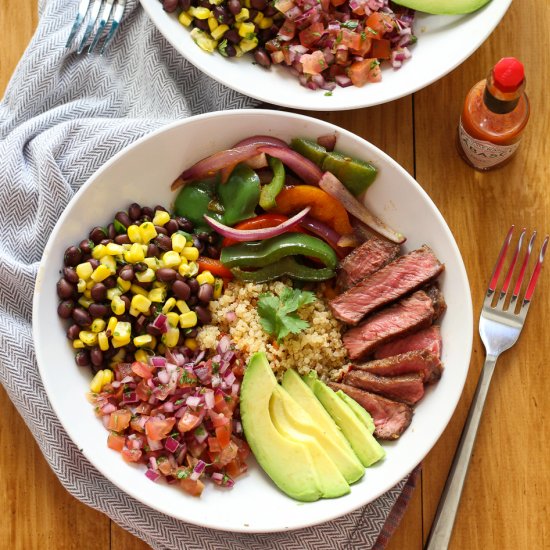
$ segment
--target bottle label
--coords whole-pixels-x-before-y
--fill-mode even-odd
[[[500,164],[510,157],[517,149],[519,145],[519,141],[510,145],[496,145],[487,141],[476,139],[469,135],[464,128],[460,119],[459,128],[459,138],[461,146],[466,156],[473,166],[477,168],[484,169],[490,168]]]

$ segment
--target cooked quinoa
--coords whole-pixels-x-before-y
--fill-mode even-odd
[[[215,347],[221,333],[229,334],[238,348],[247,354],[264,351],[276,376],[280,379],[287,368],[294,368],[302,375],[314,369],[323,380],[337,380],[348,360],[347,354],[341,339],[342,327],[341,323],[333,317],[320,290],[316,292],[317,300],[300,308],[298,313],[301,318],[309,322],[310,327],[297,334],[290,334],[279,343],[262,329],[256,307],[259,296],[267,291],[280,296],[286,285],[291,286],[290,282],[277,281],[263,284],[230,282],[219,300],[211,301],[212,324],[199,330],[198,341],[203,349]]]

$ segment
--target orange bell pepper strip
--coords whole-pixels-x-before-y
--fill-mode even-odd
[[[290,215],[296,213],[307,206],[312,207],[308,215],[324,223],[341,235],[349,234],[353,233],[353,229],[350,223],[349,217],[347,212],[341,203],[323,190],[317,187],[306,185],[299,185],[292,187],[286,187],[281,191],[277,197],[277,205],[274,211],[281,214]]]
[[[233,278],[233,273],[218,260],[202,256],[200,256],[197,261],[199,272],[206,271],[210,271],[214,275],[229,280]]]

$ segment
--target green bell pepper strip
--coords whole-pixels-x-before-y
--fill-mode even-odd
[[[276,198],[284,186],[285,182],[285,170],[284,165],[281,160],[270,156],[268,160],[270,166],[273,171],[273,178],[271,182],[262,187],[260,195],[259,203],[262,208],[267,211],[276,207]]]
[[[232,172],[228,180],[225,184],[219,183],[217,187],[217,194],[220,202],[223,206],[224,210],[222,221],[225,225],[232,226],[241,221],[255,216],[255,209],[258,205],[261,187],[259,177],[254,170],[245,164],[239,164]]]
[[[229,246],[222,249],[220,260],[228,268],[239,267],[243,268],[264,267],[289,256],[301,255],[314,258],[322,262],[326,268],[333,270],[337,267],[338,261],[335,251],[324,241],[310,235],[298,233],[285,233],[276,237],[259,241],[244,242]]]
[[[247,282],[264,283],[284,276],[288,276],[294,279],[313,282],[318,282],[327,280],[335,276],[334,270],[327,268],[312,268],[299,263],[293,256],[287,256],[276,262],[268,265],[255,271],[245,271],[238,267],[232,268],[231,270],[236,279]]]
[[[203,217],[205,213],[221,222],[222,216],[218,213],[211,212],[208,207],[215,194],[216,184],[216,180],[210,179],[195,182],[182,188],[179,192],[176,198],[174,208],[176,214],[186,218],[191,221],[197,230],[210,231],[209,227],[206,223]]]

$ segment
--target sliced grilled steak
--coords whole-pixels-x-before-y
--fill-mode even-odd
[[[414,373],[401,376],[392,377],[380,376],[363,371],[357,370],[352,370],[344,376],[343,383],[371,392],[376,393],[385,397],[411,405],[417,403],[424,395],[424,387],[421,375]]]
[[[438,283],[427,286],[423,289],[428,295],[432,300],[434,307],[434,317],[437,318],[441,317],[446,310],[447,306],[443,295],[439,288]]]
[[[359,363],[352,365],[352,369],[369,373],[380,376],[400,376],[406,374],[418,374],[424,383],[429,384],[435,382],[441,377],[442,365],[438,356],[434,355],[427,350],[423,349],[412,351],[364,363]]]
[[[357,248],[342,260],[340,264],[340,269],[337,282],[339,288],[344,290],[352,286],[381,268],[398,257],[400,252],[400,245],[374,237],[370,239]]]
[[[434,317],[434,308],[431,298],[423,291],[417,291],[412,295],[385,309],[373,314],[358,326],[350,329],[343,336],[343,342],[352,361],[354,361],[371,353],[378,347],[383,344],[399,337],[430,326]]]
[[[440,328],[437,324],[425,329],[414,333],[381,346],[376,350],[374,355],[376,359],[380,359],[398,355],[413,351],[424,350],[439,358],[441,357],[441,350],[442,342]]]
[[[393,440],[398,438],[410,424],[412,419],[413,411],[411,407],[403,403],[397,402],[380,396],[345,384],[329,383],[329,385],[334,391],[342,390],[357,402],[370,413],[373,419],[375,426],[374,436],[379,439],[388,440]]]
[[[351,288],[331,301],[330,306],[334,316],[345,323],[355,325],[365,316],[386,305],[423,286],[434,279],[443,271],[444,267],[435,256],[429,247],[423,246],[418,249],[398,258],[367,277]]]

